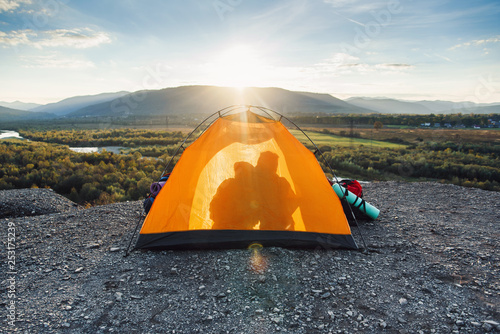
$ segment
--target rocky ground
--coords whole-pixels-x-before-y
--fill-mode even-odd
[[[18,332],[35,333],[265,333],[479,333],[500,331],[500,270],[499,251],[500,193],[435,183],[410,183],[382,182],[364,184],[365,198],[382,210],[378,221],[359,221],[359,229],[353,226],[353,234],[359,245],[363,245],[360,230],[370,251],[323,249],[297,250],[267,247],[260,251],[262,261],[260,267],[251,264],[256,251],[243,249],[210,251],[134,251],[127,258],[123,255],[142,208],[139,201],[81,209],[50,191],[19,190],[18,209],[9,211],[42,215],[1,218],[3,248],[1,254],[1,308],[5,310],[0,329],[4,333]],[[16,191],[0,192],[0,203],[13,196]]]
[[[35,216],[66,211],[76,208],[78,206],[64,197],[55,193],[52,189],[20,189],[16,190],[8,190],[0,191],[0,218],[6,218],[31,216]]]

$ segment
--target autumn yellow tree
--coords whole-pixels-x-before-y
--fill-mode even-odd
[[[374,124],[374,129],[379,130],[383,127],[383,123],[379,121],[375,121]]]

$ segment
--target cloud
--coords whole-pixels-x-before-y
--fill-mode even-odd
[[[410,69],[414,67],[413,65],[401,63],[395,63],[391,64],[379,64],[375,65],[375,68],[387,70],[396,70],[400,71],[401,70]]]
[[[340,66],[340,65],[344,65],[351,62],[359,61],[359,58],[355,56],[350,55],[346,53],[335,53],[332,57],[326,60],[326,63],[333,64]]]
[[[496,35],[498,36],[491,37],[487,39],[482,39],[474,40],[456,45],[450,48],[450,50],[452,50],[460,48],[465,48],[471,46],[484,46],[485,44],[496,43],[500,42],[500,35]]]
[[[387,1],[373,1],[351,0],[324,0],[324,3],[331,5],[334,8],[351,13],[355,14],[356,13],[367,13],[371,11],[386,7],[389,5]]]
[[[41,48],[54,47],[68,47],[82,49],[94,47],[112,42],[110,36],[104,32],[97,32],[87,28],[77,29],[59,29],[43,31],[34,31],[29,29],[16,31],[12,31],[8,33],[0,32],[0,45],[9,46],[26,45],[41,49]]]
[[[7,46],[15,46],[25,44],[29,44],[30,42],[30,35],[32,38],[33,34],[31,30],[22,30],[20,31],[12,31],[8,33],[7,33],[0,31],[0,45]]]
[[[337,75],[354,73],[381,72],[388,72],[392,73],[401,72],[399,73],[405,72],[414,68],[414,66],[406,63],[393,63],[371,64],[362,62],[360,58],[344,53],[335,53],[332,57],[314,65],[311,68],[312,71],[322,75]]]
[[[351,5],[357,2],[357,0],[324,0],[324,2],[333,6],[334,7],[342,7],[346,6]]]
[[[30,0],[0,0],[0,13],[3,12],[12,12],[23,4],[30,4],[33,2]]]
[[[57,53],[53,53],[49,55],[39,56],[22,56],[21,59],[25,64],[23,67],[28,68],[54,68],[73,69],[92,68],[96,65],[91,61],[73,58],[65,58]]]
[[[106,44],[111,42],[111,38],[104,32],[96,32],[87,28],[82,29],[59,29],[46,32],[44,38],[35,44],[36,47],[53,47],[62,46],[78,48],[88,48],[97,46],[101,44]]]

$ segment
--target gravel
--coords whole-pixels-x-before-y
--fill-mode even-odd
[[[52,192],[39,189],[0,192],[1,202],[19,192],[19,207],[13,212],[31,212],[31,206],[48,210],[45,215],[1,218],[4,250],[11,248],[15,253],[1,252],[1,307],[8,310],[0,326],[0,332],[55,333],[281,333],[479,333],[500,331],[500,270],[499,251],[500,193],[429,182],[420,183],[379,182],[363,184],[366,199],[382,211],[377,221],[359,221],[359,229],[353,226],[353,234],[359,245],[363,245],[359,232],[363,233],[369,251],[326,249],[302,249],[264,248],[260,251],[243,249],[200,251],[134,251],[127,257],[122,257],[139,217],[141,202],[120,203],[83,209],[69,202],[56,204],[61,198]],[[8,227],[15,229],[15,250],[8,244]],[[261,262],[256,266],[255,255],[261,255]],[[12,254],[16,263],[9,261]]]

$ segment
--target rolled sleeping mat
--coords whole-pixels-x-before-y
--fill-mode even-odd
[[[162,185],[160,183],[156,182],[155,182],[151,184],[150,188],[150,192],[153,197],[156,197],[162,188]]]
[[[360,198],[337,183],[335,183],[332,187],[335,192],[340,199],[346,199],[348,203],[352,205],[357,208],[371,218],[375,220],[379,216],[380,210],[375,207],[361,198]]]
[[[150,187],[150,192],[153,197],[156,197],[167,181],[170,175],[170,173],[168,173],[161,178],[159,182],[152,183]]]

